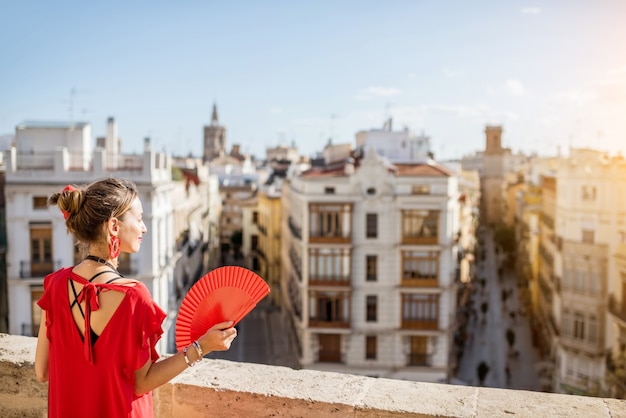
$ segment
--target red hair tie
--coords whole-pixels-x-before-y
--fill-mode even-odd
[[[74,186],[70,185],[68,185],[61,191],[63,192],[68,191],[72,192],[71,191],[77,190]],[[65,220],[67,220],[69,216],[69,212],[62,210],[61,211]]]

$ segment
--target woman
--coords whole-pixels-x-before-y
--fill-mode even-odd
[[[119,252],[135,253],[140,249],[143,234],[148,232],[142,218],[143,212],[135,184],[129,181],[109,178],[78,189],[71,186],[49,197],[48,203],[59,207],[65,218],[67,228],[77,241],[85,246],[88,254],[82,262],[70,268],[63,268],[47,276],[44,281],[44,293],[38,304],[43,309],[35,359],[35,369],[38,380],[44,382],[49,380],[48,413],[50,417],[149,417],[153,415],[151,391],[170,380],[188,367],[195,365],[207,352],[228,350],[237,333],[231,321],[217,324],[191,345],[180,352],[160,361],[155,346],[163,333],[161,325],[166,315],[152,299],[145,285],[138,281],[122,277],[116,269]]]

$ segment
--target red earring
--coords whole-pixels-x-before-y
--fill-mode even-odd
[[[109,254],[112,259],[115,259],[120,253],[120,241],[119,237],[115,236],[111,236],[111,240],[109,246]]]

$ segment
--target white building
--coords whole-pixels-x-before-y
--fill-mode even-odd
[[[553,277],[539,277],[545,282],[544,287],[554,289],[552,301],[555,321],[560,330],[555,349],[556,362],[555,391],[574,394],[599,395],[605,374],[606,348],[610,346],[608,317],[607,303],[610,292],[621,291],[620,280],[610,279],[619,275],[612,263],[621,238],[618,230],[623,229],[624,217],[623,203],[618,197],[624,197],[623,178],[626,166],[622,160],[615,161],[602,152],[585,149],[571,149],[569,159],[562,159],[555,174],[556,192],[554,227],[554,237],[548,237],[555,245],[557,253],[553,261]]]
[[[419,381],[441,381],[449,378],[455,322],[457,260],[455,238],[460,229],[459,196],[458,179],[451,171],[433,162],[392,164],[371,148],[363,158],[354,160],[349,155],[333,156],[334,163],[296,175],[283,186],[282,207],[282,261],[281,288],[286,312],[297,334],[300,365],[305,368]]]
[[[111,176],[127,178],[137,183],[144,210],[144,221],[148,230],[139,253],[120,258],[120,272],[128,274],[146,284],[156,302],[167,312],[173,309],[170,295],[174,282],[176,243],[173,233],[175,206],[171,196],[175,188],[171,175],[171,161],[165,154],[152,151],[147,143],[143,155],[119,154],[108,149],[99,147],[94,150],[90,123],[79,123],[26,122],[16,127],[15,145],[6,152],[6,184],[5,189],[8,250],[7,255],[7,268],[9,315],[9,332],[13,334],[37,335],[40,311],[36,303],[42,293],[43,278],[49,273],[61,267],[74,265],[82,259],[77,253],[71,236],[67,232],[62,214],[58,210],[46,208],[47,197],[52,193],[61,190],[68,184],[85,184]],[[105,144],[119,144],[114,119],[109,119]],[[164,351],[168,342],[166,337],[160,343],[159,350]],[[170,334],[168,323],[165,330],[165,336]]]
[[[418,136],[413,133],[407,128],[400,131],[393,131],[392,126],[392,121],[390,118],[384,125],[382,129],[374,129],[366,131],[361,131],[356,134],[356,146],[357,152],[367,153],[370,149],[374,149],[378,155],[384,157],[393,162],[408,163],[424,163],[431,157],[430,142],[430,138],[422,134]]]

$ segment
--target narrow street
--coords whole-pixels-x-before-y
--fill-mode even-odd
[[[295,367],[295,362],[290,350],[290,344],[288,331],[279,309],[271,305],[267,296],[237,325],[238,335],[228,351],[210,353],[205,358],[223,359],[233,361],[291,367]],[[225,260],[225,265],[238,265],[245,267],[242,259],[237,260],[229,255]]]
[[[477,259],[476,277],[472,287],[468,322],[464,347],[456,378],[465,383],[474,386],[482,385],[479,378],[479,366],[482,362],[487,366],[482,386],[537,391],[541,389],[535,366],[539,359],[539,354],[532,344],[530,325],[519,296],[519,291],[514,271],[500,267],[501,262],[495,248],[492,229],[486,228],[478,236],[481,245]],[[484,259],[480,255],[484,250]],[[513,344],[509,346],[509,338]]]

